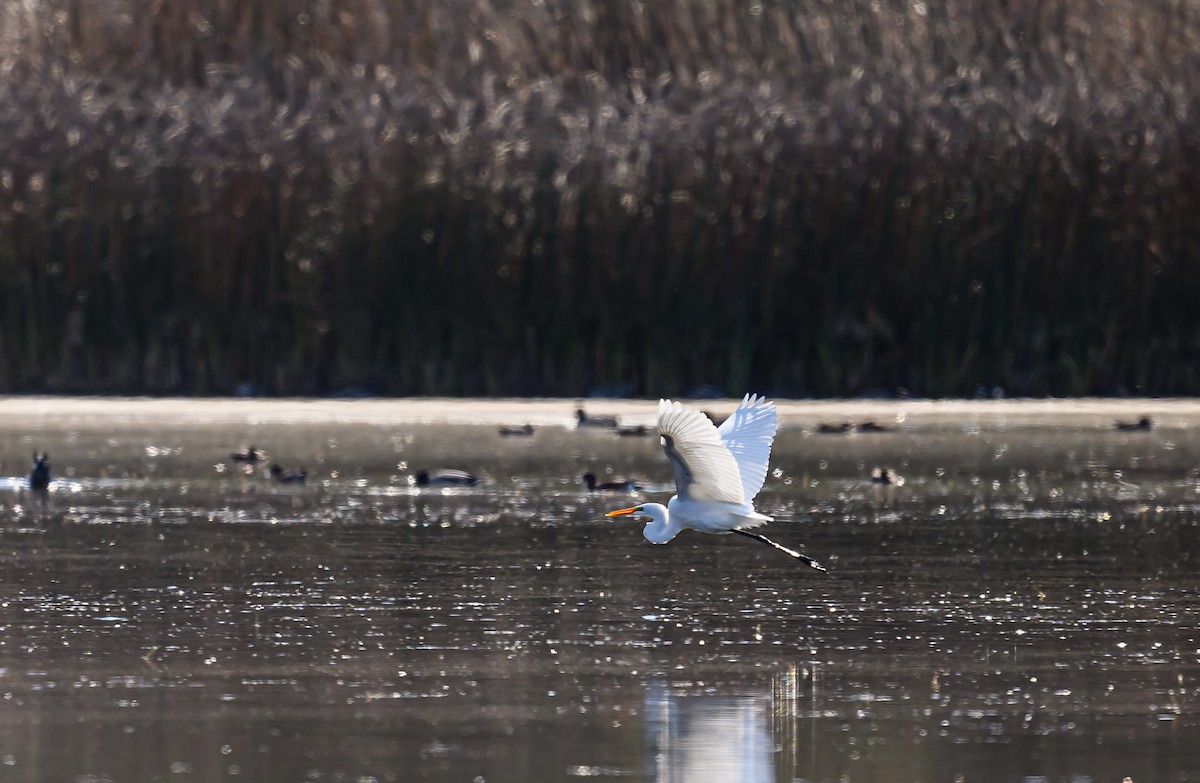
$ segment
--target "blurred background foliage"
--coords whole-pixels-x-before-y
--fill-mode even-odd
[[[1010,394],[1193,394],[1200,391],[1200,92],[1200,4],[1192,0],[697,0],[682,2],[619,0],[20,0],[0,6],[0,391],[229,394],[240,386],[269,394],[322,395],[353,387],[384,394],[571,395],[600,391],[649,396],[686,393],[705,385],[735,396],[750,388],[787,396],[876,394],[969,395],[998,386]]]

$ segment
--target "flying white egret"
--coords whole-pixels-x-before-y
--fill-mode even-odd
[[[660,544],[668,542],[685,528],[716,534],[735,533],[761,541],[821,571],[827,570],[813,559],[748,530],[773,520],[755,511],[752,502],[765,482],[772,442],[778,428],[775,404],[755,395],[746,395],[734,413],[718,428],[700,411],[669,400],[660,400],[657,427],[662,445],[673,471],[677,492],[667,504],[648,503],[609,512],[606,516],[638,515],[651,518],[642,532],[649,541]]]

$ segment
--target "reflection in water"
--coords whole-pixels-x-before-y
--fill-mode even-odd
[[[673,691],[669,685],[657,682],[648,685],[645,696],[645,725],[647,741],[648,777],[660,783],[727,783],[732,780],[747,783],[768,783],[774,780],[774,744],[770,731],[770,700],[764,695],[726,697],[701,694],[683,694]]]
[[[1084,421],[1064,405],[1021,425],[934,403],[935,421],[912,404],[903,428],[879,437],[850,433],[833,444],[787,414],[763,500],[780,541],[822,556],[830,575],[798,574],[791,560],[734,539],[684,534],[665,548],[644,543],[638,527],[604,519],[608,505],[578,485],[582,472],[645,476],[645,500],[665,500],[673,490],[657,442],[575,430],[568,403],[560,416],[505,416],[538,424],[536,438],[502,438],[484,418],[473,425],[417,424],[406,402],[367,406],[279,403],[293,418],[280,421],[275,403],[203,403],[214,419],[192,419],[190,401],[170,420],[142,417],[144,405],[92,401],[54,403],[54,416],[0,409],[0,579],[0,780],[33,783],[50,780],[527,781],[572,778],[872,783],[899,780],[1195,781],[1200,762],[1200,483],[1200,405],[1157,411],[1153,432],[1127,435],[1110,428],[1118,411],[1095,403]],[[230,449],[248,441],[310,472],[306,485],[279,486],[262,466],[230,469]],[[418,488],[409,479],[419,465],[460,465],[483,478],[473,487]],[[36,446],[56,455],[48,497],[28,492],[29,451]],[[876,486],[867,479],[873,464],[895,466],[906,483]],[[821,414],[820,418],[898,420],[875,409]]]
[[[689,783],[693,781],[767,783],[771,781],[803,779],[814,770],[816,751],[815,737],[821,720],[812,703],[802,704],[802,693],[815,702],[815,675],[792,664],[775,673],[762,691],[723,695],[692,687],[684,688],[659,679],[650,681],[645,688],[643,717],[646,741],[646,777],[660,783]]]

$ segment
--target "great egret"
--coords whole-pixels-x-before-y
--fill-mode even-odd
[[[275,463],[270,466],[269,470],[272,477],[277,483],[286,484],[305,484],[307,476],[307,471],[303,468],[297,470],[285,471],[280,464]]]
[[[685,528],[716,534],[735,533],[758,540],[795,558],[820,571],[827,570],[815,560],[749,530],[773,520],[753,510],[752,500],[760,491],[765,480],[772,442],[778,428],[775,404],[755,395],[746,395],[734,413],[718,428],[700,411],[669,400],[659,400],[658,430],[662,444],[673,471],[677,492],[666,505],[648,503],[609,512],[606,516],[638,515],[650,518],[642,533],[652,543],[667,543]]]
[[[620,479],[602,483],[598,483],[596,477],[593,473],[590,472],[583,474],[582,479],[590,492],[605,491],[636,492],[641,488],[632,480]]]
[[[448,469],[437,471],[431,474],[424,470],[418,471],[415,476],[417,486],[446,485],[475,485],[479,479],[474,475],[461,470]]]
[[[51,479],[50,465],[48,461],[48,453],[43,453],[39,456],[35,451],[33,454],[33,464],[29,476],[29,486],[31,490],[39,491],[43,491],[47,489]]]

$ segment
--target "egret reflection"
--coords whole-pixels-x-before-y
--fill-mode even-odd
[[[660,783],[727,783],[732,780],[747,783],[768,783],[775,780],[774,741],[771,732],[771,703],[767,694],[727,696],[675,692],[667,683],[652,683],[646,689],[644,707],[647,749],[647,777]]]

